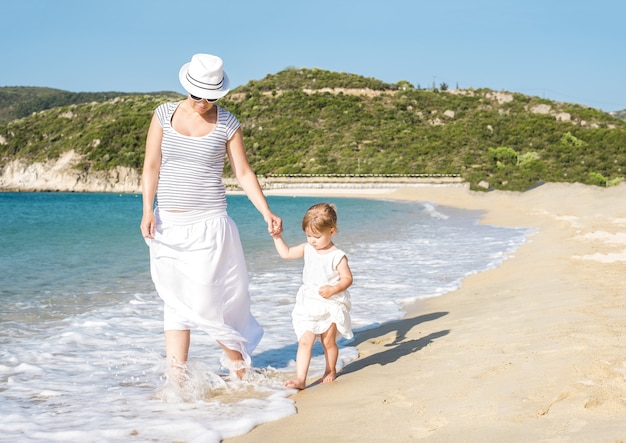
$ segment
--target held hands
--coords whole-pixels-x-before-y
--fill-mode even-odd
[[[279,237],[283,231],[281,218],[273,214],[270,214],[269,219],[266,220],[268,224],[268,233],[273,237]]]

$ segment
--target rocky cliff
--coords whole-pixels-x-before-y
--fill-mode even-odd
[[[120,166],[108,171],[85,171],[78,166],[84,161],[81,156],[73,151],[69,151],[58,159],[40,163],[29,163],[22,159],[15,159],[0,167],[0,191],[33,192],[92,192],[141,193],[140,174],[137,170]],[[373,188],[422,185],[427,184],[449,184],[462,183],[463,179],[457,174],[441,175],[359,175],[353,176],[342,174],[319,175],[311,174],[297,174],[293,175],[278,175],[258,178],[263,189],[306,188],[314,189],[325,188]],[[228,191],[242,191],[235,178],[223,178],[224,183]]]
[[[29,163],[20,159],[14,160],[2,166],[0,177],[0,191],[24,191],[89,192],[140,193],[140,173],[136,170],[125,167],[117,167],[108,171],[85,171],[76,167],[82,160],[81,156],[73,151],[69,151],[56,160],[51,160],[44,163]]]

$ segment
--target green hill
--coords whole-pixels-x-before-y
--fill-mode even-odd
[[[621,181],[626,163],[626,122],[610,114],[577,104],[561,103],[521,94],[484,89],[450,90],[444,85],[434,90],[415,89],[408,81],[390,84],[356,75],[313,69],[291,68],[239,87],[218,103],[232,111],[241,121],[251,164],[259,175],[278,174],[460,174],[475,189],[480,182],[487,182],[492,189],[524,190],[540,182],[578,182],[605,186]],[[115,98],[105,97],[78,104],[67,104],[36,112],[0,125],[0,167],[16,157],[35,162],[57,157],[68,149],[83,154],[84,162],[77,166],[86,171],[107,169],[117,165],[141,168],[145,136],[153,109],[161,102],[184,97],[171,93],[117,94]],[[29,91],[30,96],[38,96],[37,91]],[[42,98],[51,90],[43,89]]]
[[[0,124],[4,124],[10,121],[28,116],[34,112],[38,112],[44,110],[67,105],[87,103],[95,101],[103,101],[122,96],[135,95],[135,94],[116,92],[95,92],[97,93],[85,92],[75,93],[51,88],[29,87],[0,87]]]

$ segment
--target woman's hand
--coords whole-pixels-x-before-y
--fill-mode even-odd
[[[156,218],[154,212],[149,212],[144,214],[141,221],[140,228],[143,237],[146,238],[153,239],[155,230],[156,222]]]

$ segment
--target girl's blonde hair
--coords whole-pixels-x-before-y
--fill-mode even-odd
[[[337,229],[337,220],[336,207],[334,204],[324,203],[319,203],[310,207],[305,214],[302,221],[302,228],[305,232],[309,230],[314,233],[325,233],[332,229]]]

